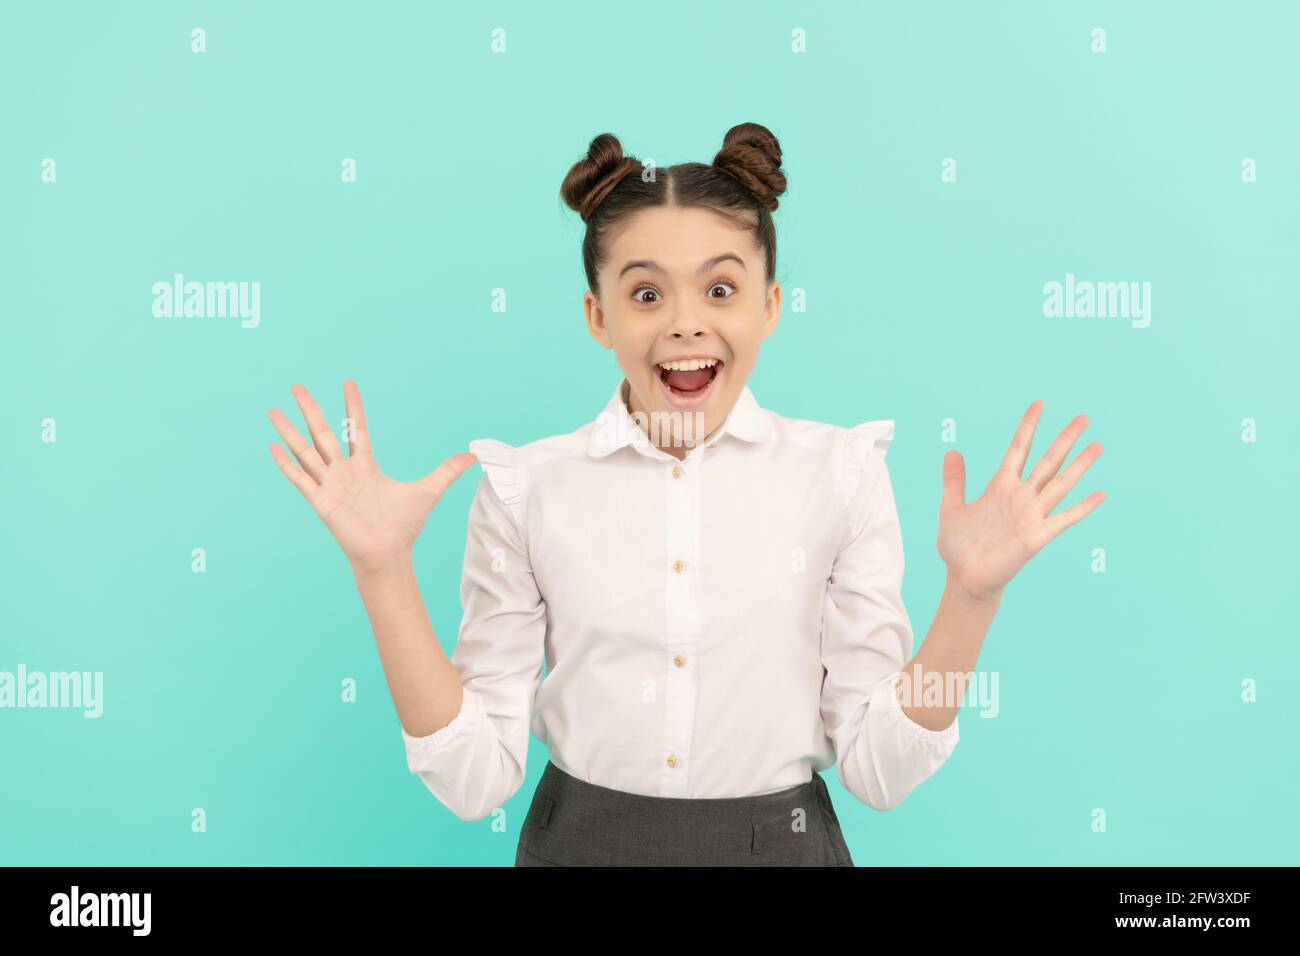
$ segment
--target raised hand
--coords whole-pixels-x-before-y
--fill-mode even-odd
[[[1035,401],[1028,409],[1001,464],[982,495],[972,503],[965,502],[965,465],[960,452],[950,451],[945,455],[938,541],[939,554],[947,565],[950,580],[978,599],[996,597],[1028,560],[1061,532],[1083,518],[1105,499],[1104,493],[1097,490],[1082,501],[1055,515],[1050,514],[1102,452],[1099,441],[1089,445],[1058,475],[1058,470],[1089,420],[1080,414],[1063,430],[1025,481],[1021,477],[1043,407],[1042,401]]]
[[[298,488],[341,546],[356,573],[377,572],[409,559],[411,547],[443,492],[478,458],[468,451],[453,455],[426,476],[414,482],[400,482],[383,474],[374,458],[359,389],[353,380],[344,382],[346,412],[354,433],[346,457],[315,400],[305,388],[296,384],[292,390],[307,423],[314,444],[309,444],[282,411],[272,408],[268,414],[277,431],[293,453],[296,463],[278,444],[272,443],[269,450],[287,478]]]

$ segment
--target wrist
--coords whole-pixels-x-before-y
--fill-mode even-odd
[[[413,577],[414,573],[412,550],[406,550],[351,563],[354,577],[359,585],[390,580]]]
[[[988,607],[995,607],[999,604],[1003,590],[1001,586],[993,589],[979,588],[974,588],[968,585],[958,576],[949,571],[945,585],[944,597],[951,601],[973,607],[981,608]]]

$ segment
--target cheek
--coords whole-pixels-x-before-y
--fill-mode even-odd
[[[647,367],[653,346],[653,341],[647,338],[642,334],[630,333],[625,330],[621,336],[611,336],[619,363],[627,370],[640,370]]]
[[[653,351],[656,341],[656,332],[649,321],[636,322],[634,317],[633,321],[626,324],[622,330],[622,336],[618,343],[629,360],[637,362],[645,362]]]
[[[750,354],[756,352],[761,339],[763,314],[761,309],[756,308],[752,310],[747,308],[743,310],[738,309],[717,327],[718,331],[736,355]]]

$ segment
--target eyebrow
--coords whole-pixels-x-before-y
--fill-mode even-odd
[[[731,252],[725,252],[703,262],[697,269],[697,274],[705,272],[712,268],[721,262],[729,259],[733,260],[745,268],[745,263],[739,256]],[[620,271],[619,278],[623,276],[627,271],[639,267],[662,273],[666,271],[655,262],[648,260],[633,260],[626,263]]]

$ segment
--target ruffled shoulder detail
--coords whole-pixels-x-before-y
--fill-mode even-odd
[[[469,450],[476,455],[497,497],[509,510],[517,523],[522,527],[523,519],[523,507],[526,484],[526,476],[521,457],[520,449],[495,439],[476,439],[469,442]]]
[[[841,484],[846,502],[852,502],[860,487],[862,478],[874,454],[883,460],[894,435],[894,420],[873,420],[842,430],[840,457]]]

